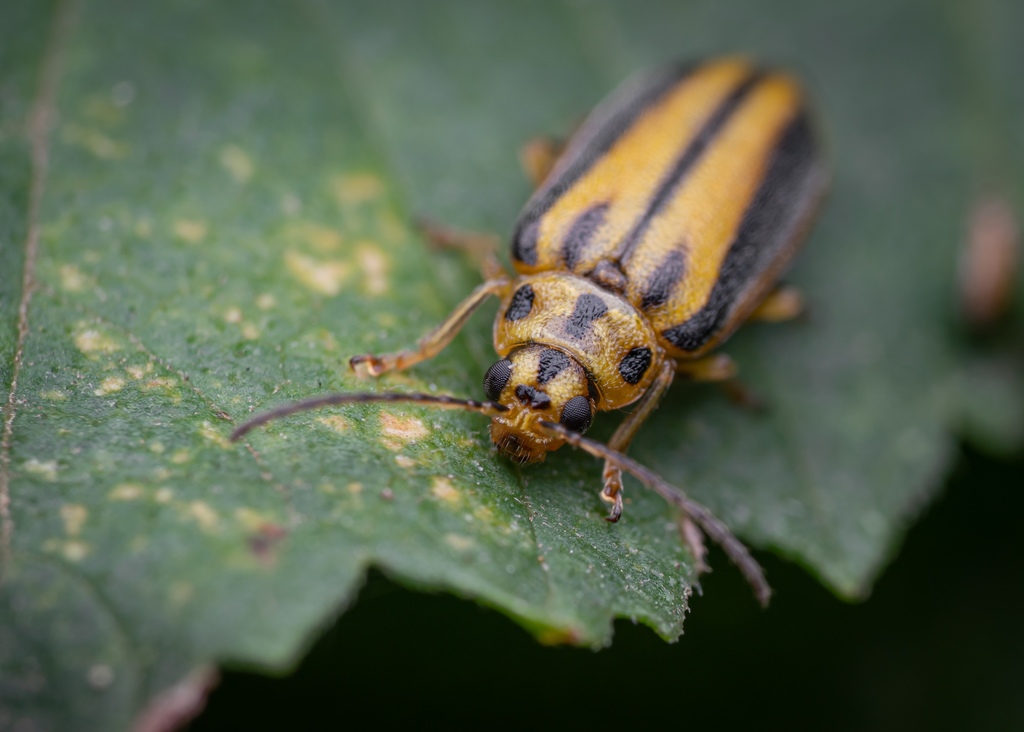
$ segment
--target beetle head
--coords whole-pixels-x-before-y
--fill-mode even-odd
[[[595,390],[582,366],[572,357],[557,349],[538,344],[530,344],[516,349],[490,367],[485,375],[483,385],[487,398],[506,407],[507,411],[491,418],[491,438],[498,450],[517,463],[530,463],[542,460],[547,452],[561,446],[565,441],[539,428],[538,421],[556,422],[575,432],[583,433],[590,427],[594,411]]]

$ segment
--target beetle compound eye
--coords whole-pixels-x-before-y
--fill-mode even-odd
[[[580,433],[585,433],[591,424],[592,416],[590,403],[587,397],[580,395],[573,398],[567,402],[563,410],[560,421],[563,426],[570,430]]]
[[[501,393],[508,382],[512,371],[512,362],[508,359],[503,359],[492,364],[486,373],[483,380],[484,392],[487,398],[492,401],[498,401]]]

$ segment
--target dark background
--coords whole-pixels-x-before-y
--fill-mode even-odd
[[[602,651],[543,647],[510,620],[465,600],[404,590],[379,574],[372,574],[356,605],[319,639],[294,674],[278,680],[240,669],[228,670],[191,730],[337,728],[371,720],[375,724],[445,723],[593,727],[654,725],[766,728],[1024,730],[1024,552],[1019,528],[1024,514],[1024,457],[1001,461],[965,447],[943,495],[926,511],[865,603],[848,604],[836,599],[803,569],[766,552],[759,553],[776,593],[769,611],[759,611],[745,583],[719,552],[711,556],[716,571],[704,581],[706,595],[694,598],[683,638],[667,645],[646,628],[619,620],[613,645]]]

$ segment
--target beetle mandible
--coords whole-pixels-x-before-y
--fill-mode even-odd
[[[746,321],[787,319],[802,310],[798,293],[775,284],[805,235],[827,189],[828,174],[804,95],[792,77],[733,57],[660,68],[628,81],[592,112],[564,146],[539,141],[526,148],[525,164],[537,187],[517,221],[510,249],[516,275],[507,274],[495,255],[491,238],[427,225],[426,234],[436,242],[468,250],[478,261],[485,280],[437,327],[411,349],[384,355],[359,355],[350,360],[351,369],[366,377],[406,368],[439,354],[481,304],[494,295],[503,300],[494,327],[494,345],[500,358],[485,372],[485,402],[426,394],[335,394],[286,405],[258,416],[235,430],[233,440],[274,418],[327,405],[360,402],[408,402],[474,411],[491,417],[491,439],[499,451],[518,463],[533,463],[567,442],[605,461],[601,496],[610,506],[609,521],[617,521],[624,510],[621,471],[626,470],[678,508],[690,522],[684,532],[700,568],[704,550],[694,523],[720,545],[746,576],[762,604],[771,594],[761,569],[747,550],[710,511],[623,453],[678,373],[694,380],[723,381],[733,378],[737,368],[726,355],[710,353]],[[583,437],[596,412],[621,408],[636,403],[606,445]]]

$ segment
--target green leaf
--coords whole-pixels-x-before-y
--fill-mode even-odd
[[[210,664],[230,660],[281,670],[293,663],[316,631],[352,599],[370,565],[415,588],[450,591],[498,608],[548,642],[606,645],[614,617],[633,617],[669,640],[679,636],[694,576],[671,510],[633,484],[622,523],[603,522],[598,463],[565,449],[540,467],[518,470],[491,451],[483,421],[472,415],[407,408],[362,407],[295,416],[232,446],[226,435],[253,411],[325,392],[373,388],[479,396],[481,375],[493,358],[486,317],[477,317],[439,358],[373,386],[353,379],[344,366],[349,355],[406,347],[438,321],[475,283],[466,263],[428,251],[409,223],[418,212],[464,227],[508,232],[529,190],[515,160],[518,146],[535,133],[563,134],[615,84],[636,70],[671,58],[742,50],[793,67],[808,80],[833,143],[836,175],[832,198],[792,274],[812,303],[808,322],[752,327],[728,344],[749,386],[770,404],[763,416],[734,408],[714,389],[676,386],[632,451],[706,504],[750,543],[792,556],[844,597],[862,597],[948,465],[955,425],[1010,447],[1019,427],[1006,395],[1021,387],[1019,367],[983,382],[988,411],[964,387],[974,358],[953,323],[955,258],[977,181],[995,181],[1020,209],[1019,45],[1007,29],[1024,27],[1013,3],[994,4],[965,31],[954,14],[907,2],[863,11],[859,4],[651,3],[639,14],[630,3],[168,3],[158,6],[98,0],[81,4],[13,3],[0,23],[0,269],[0,365],[7,398],[0,478],[4,581],[0,591],[0,659],[5,707],[43,727],[125,726],[159,694]],[[1000,102],[994,116],[979,114],[975,89]],[[995,138],[1005,155],[985,155],[974,141]],[[616,420],[606,417],[594,432],[605,438]]]

